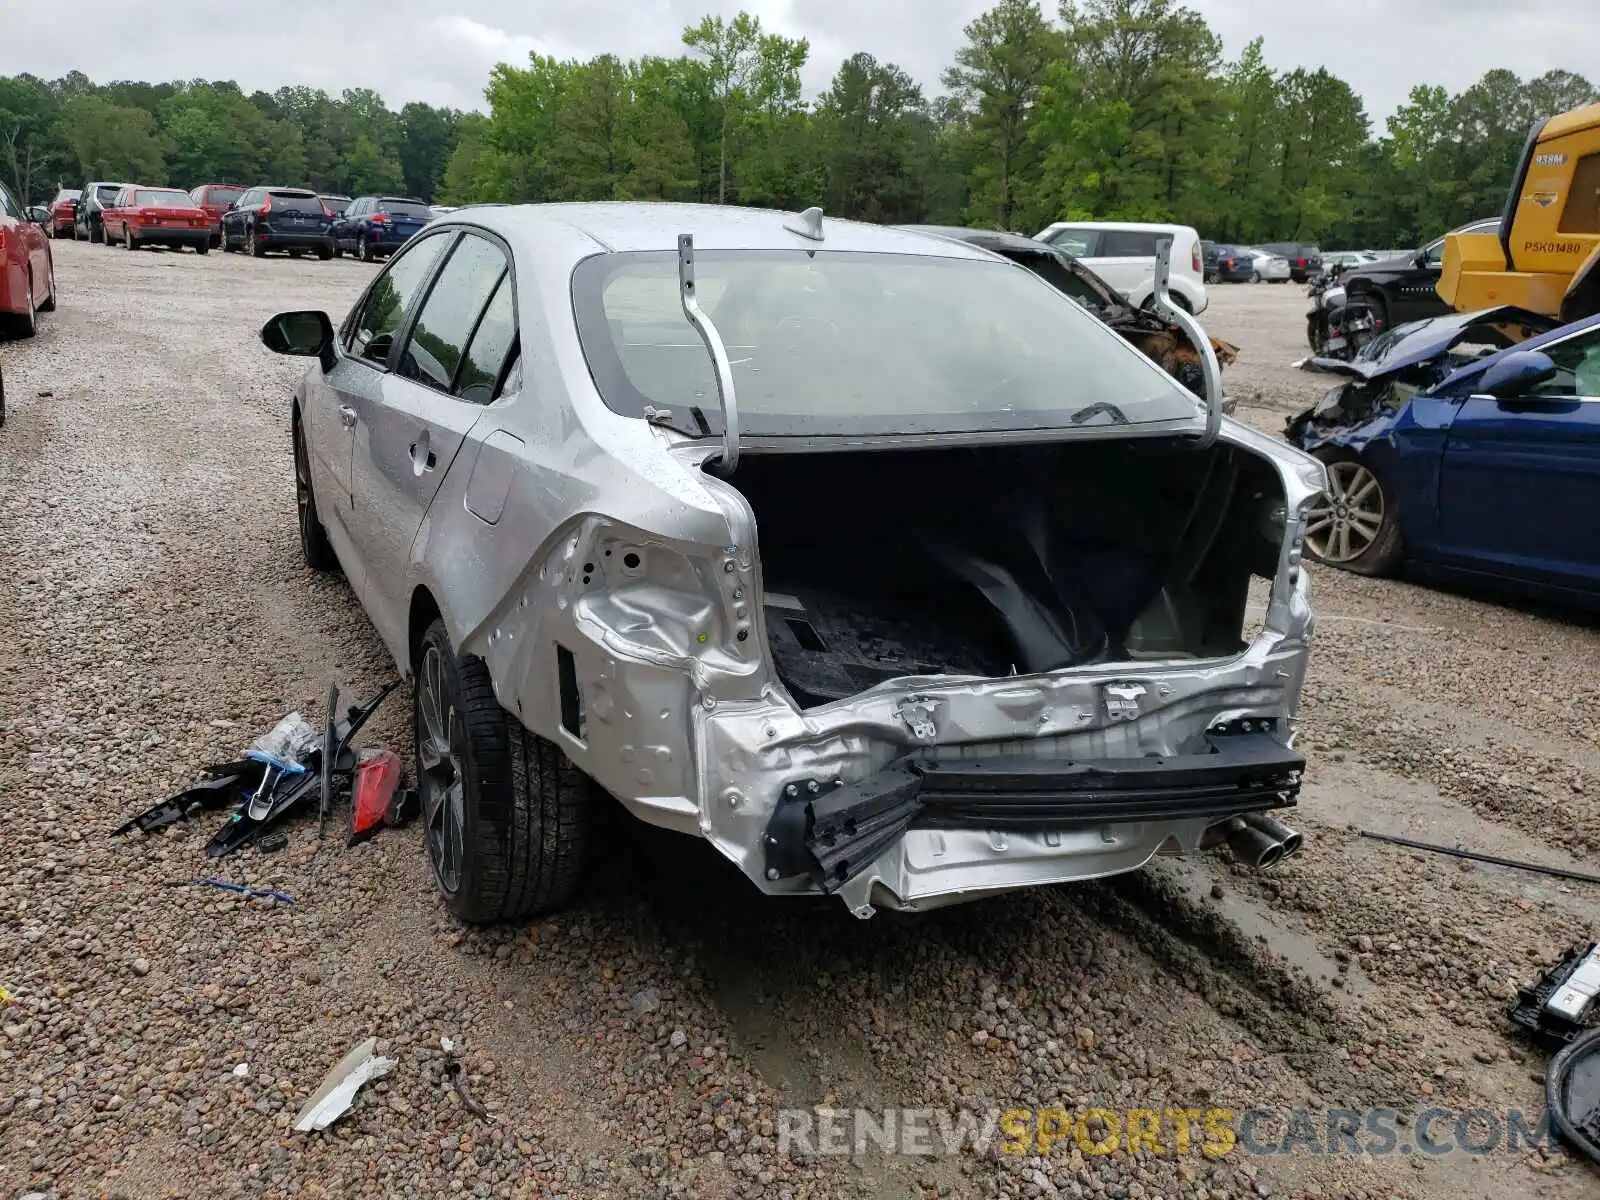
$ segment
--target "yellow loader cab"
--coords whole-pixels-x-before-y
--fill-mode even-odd
[[[1456,311],[1472,311],[1507,304],[1516,305],[1569,322],[1600,311],[1600,138],[1600,104],[1593,104],[1535,123],[1526,142],[1498,232],[1450,234],[1446,237],[1437,294]]]

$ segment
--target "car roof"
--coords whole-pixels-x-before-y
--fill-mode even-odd
[[[1092,228],[1134,232],[1183,232],[1198,235],[1192,226],[1173,223],[1130,222],[1087,220],[1083,221],[1060,221],[1051,223],[1046,229],[1079,228]]]
[[[820,250],[894,253],[992,261],[989,252],[966,243],[890,227],[823,216],[821,243],[784,227],[800,224],[796,213],[706,204],[611,201],[607,202],[480,205],[453,212],[439,227],[475,224],[505,237],[510,242],[548,250],[559,246],[569,250],[569,262],[599,252],[676,251],[679,233],[692,233],[697,250]]]

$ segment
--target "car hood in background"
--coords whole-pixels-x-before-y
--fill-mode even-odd
[[[1489,327],[1518,326],[1522,335],[1512,339],[1515,343],[1556,328],[1559,321],[1517,306],[1506,305],[1467,313],[1453,313],[1397,326],[1367,343],[1355,357],[1347,361],[1325,357],[1312,358],[1311,364],[1321,370],[1365,380],[1400,371],[1438,357],[1464,341],[1474,330]]]

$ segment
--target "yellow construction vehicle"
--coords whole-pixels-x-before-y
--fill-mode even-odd
[[[1537,122],[1529,133],[1498,231],[1452,233],[1446,237],[1437,294],[1456,311],[1468,311],[1513,304],[1568,322],[1600,311],[1600,104],[1592,104]]]

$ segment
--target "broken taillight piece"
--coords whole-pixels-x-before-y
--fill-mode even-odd
[[[356,769],[352,798],[350,841],[355,841],[369,835],[381,826],[402,777],[403,767],[399,756],[392,750],[385,748],[364,754]]]

